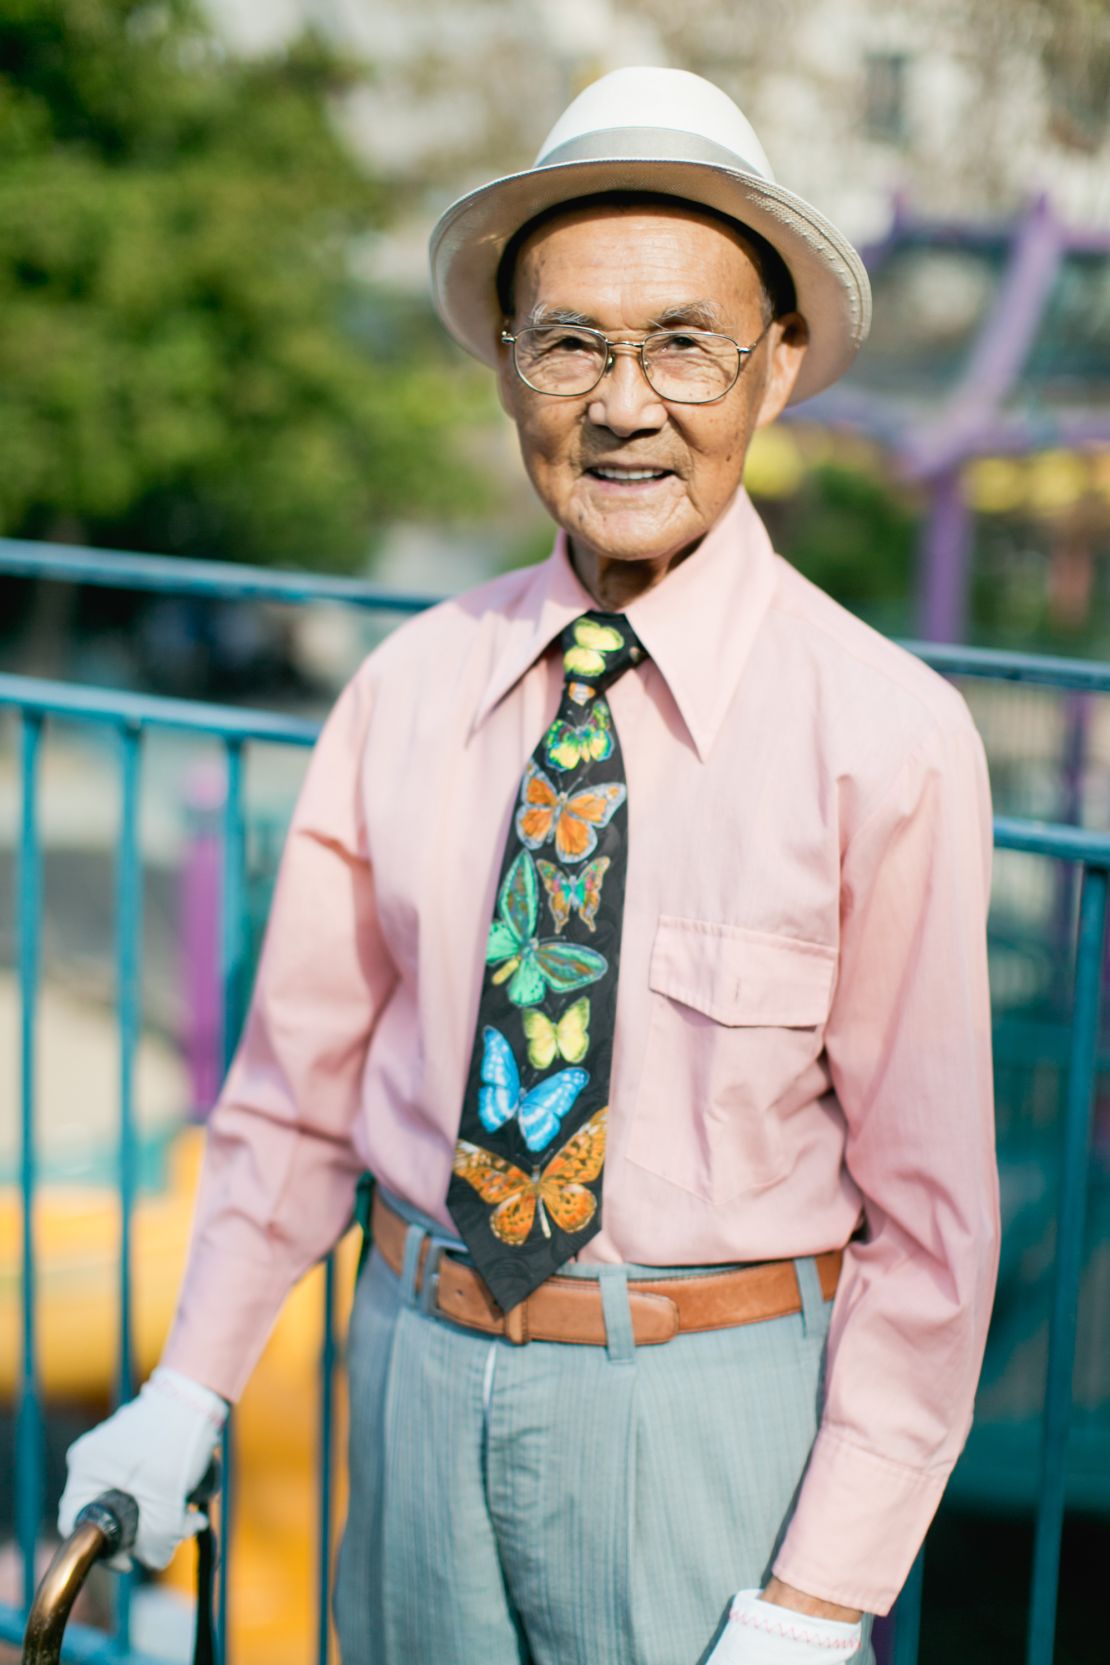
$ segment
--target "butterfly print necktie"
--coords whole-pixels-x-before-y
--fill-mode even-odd
[[[477,1026],[447,1200],[449,1211],[500,1308],[509,1312],[598,1232],[627,856],[627,792],[619,743],[605,694],[613,680],[646,656],[624,616],[591,612],[577,619],[562,634],[565,687],[558,712],[527,765],[500,871],[495,916],[489,930]]]

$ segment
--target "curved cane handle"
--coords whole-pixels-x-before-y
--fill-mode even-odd
[[[23,1637],[23,1665],[59,1665],[65,1624],[75,1600],[93,1564],[100,1558],[131,1549],[137,1532],[139,1512],[135,1499],[123,1491],[113,1490],[100,1494],[79,1512],[72,1533],[60,1544],[35,1594]]]

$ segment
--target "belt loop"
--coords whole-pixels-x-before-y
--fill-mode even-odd
[[[795,1258],[794,1267],[802,1305],[801,1315],[804,1335],[819,1334],[824,1323],[826,1312],[826,1304],[821,1286],[815,1258],[811,1256]]]
[[[610,1362],[614,1364],[634,1364],[636,1347],[627,1287],[628,1279],[627,1267],[623,1265],[604,1265],[599,1268],[598,1277],[605,1324],[607,1350]]]
[[[438,1313],[438,1297],[441,1261],[444,1255],[452,1246],[450,1241],[428,1233],[428,1248],[418,1300],[420,1310],[427,1316],[435,1317]]]
[[[405,1306],[416,1307],[416,1282],[419,1266],[420,1254],[426,1234],[423,1228],[416,1224],[409,1224],[406,1230],[402,1265],[400,1276],[400,1299]]]

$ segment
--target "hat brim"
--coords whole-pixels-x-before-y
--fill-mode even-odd
[[[712,162],[629,155],[547,164],[501,178],[462,197],[447,209],[433,231],[430,246],[432,292],[437,312],[451,335],[470,353],[492,367],[498,363],[502,315],[496,292],[496,273],[506,245],[519,228],[544,210],[595,193],[619,190],[654,192],[719,211],[759,232],[782,256],[794,281],[798,308],[809,328],[809,342],[790,401],[796,404],[829,386],[849,368],[870,327],[871,295],[866,271],[856,249],[826,218],[797,195],[758,176]]]

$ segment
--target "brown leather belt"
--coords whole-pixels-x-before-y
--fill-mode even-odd
[[[738,1326],[798,1313],[803,1307],[793,1261],[787,1260],[713,1272],[700,1272],[654,1280],[629,1280],[627,1289],[636,1346],[664,1343],[677,1334]],[[478,1272],[438,1246],[432,1269],[433,1282],[423,1301],[426,1309],[457,1324],[521,1344],[534,1340],[605,1346],[607,1337],[598,1281],[552,1276],[507,1315],[497,1306]],[[394,1274],[401,1271],[408,1224],[375,1189],[371,1225],[373,1242]],[[843,1252],[836,1250],[815,1257],[823,1296],[828,1302],[836,1290]],[[423,1293],[430,1245],[436,1240],[425,1237],[421,1247],[415,1281],[416,1292]]]

